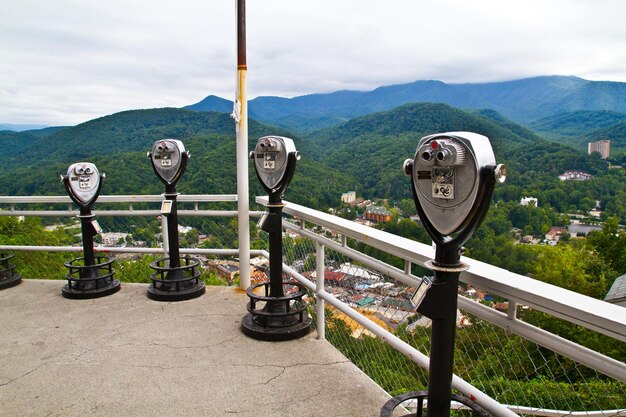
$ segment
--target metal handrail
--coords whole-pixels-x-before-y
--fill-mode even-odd
[[[83,252],[82,246],[47,246],[13,245],[0,245],[0,251],[13,251],[36,252],[61,252],[65,253],[78,252]],[[164,248],[156,247],[149,248],[141,247],[121,247],[95,246],[96,252],[107,253],[125,253],[148,254],[159,254],[164,252]],[[227,256],[234,256],[238,255],[238,249],[221,249],[199,248],[180,248],[180,254],[212,255]],[[251,254],[255,256],[262,255],[260,250],[250,250]]]
[[[69,196],[60,195],[56,196],[0,196],[0,204],[13,204],[62,203],[73,203]],[[130,203],[157,202],[163,201],[163,195],[100,195],[98,198],[98,203]],[[206,195],[202,194],[180,194],[177,199],[180,202],[237,202],[237,194]]]
[[[69,217],[78,215],[79,213],[69,196],[0,196],[0,204],[8,204],[12,206],[7,210],[0,210],[0,216],[27,216],[50,217]],[[160,210],[149,209],[134,210],[132,205],[136,203],[160,203],[165,199],[163,195],[100,195],[97,201],[98,205],[105,203],[127,203],[130,207],[126,210],[93,210],[93,215],[107,217],[157,216],[161,215]],[[177,197],[178,202],[185,202],[196,203],[195,209],[190,210],[186,209],[178,210],[178,216],[209,217],[237,217],[238,210],[200,210],[196,204],[210,202],[237,202],[237,195],[208,195],[182,194]],[[68,210],[15,210],[15,204],[68,204]],[[250,216],[259,217],[264,213],[260,211],[251,211]]]
[[[460,276],[462,281],[513,301],[536,309],[622,341],[626,341],[626,309],[615,305],[521,275],[464,256],[462,260],[471,268]],[[433,250],[431,246],[375,229],[344,219],[289,202],[285,202],[283,212],[297,218],[332,230],[415,264],[423,266],[424,262],[432,258]],[[267,201],[267,197],[257,197],[257,202],[264,205]]]
[[[460,308],[482,319],[574,360],[610,377],[626,382],[626,364],[599,353],[522,321],[459,295],[458,302]],[[327,238],[302,228],[290,222],[284,221],[283,228],[295,232],[337,252],[347,256],[399,281],[411,287],[418,287],[422,279],[417,277],[346,246],[342,245]]]

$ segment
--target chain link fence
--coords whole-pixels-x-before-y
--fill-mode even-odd
[[[519,414],[543,414],[537,409],[545,409],[587,412],[602,410],[623,410],[609,415],[626,415],[626,384],[600,374],[596,371],[459,309],[457,316],[457,329],[455,359],[455,374],[501,403],[529,408],[512,408]],[[409,300],[415,289],[369,267],[364,266],[342,254],[325,248],[325,290],[426,355],[430,349],[430,319],[415,312]],[[340,311],[326,304],[326,339],[392,396],[411,391],[427,390],[429,373]],[[601,352],[622,361],[626,358],[626,349],[620,342],[530,309],[518,305],[518,318],[549,330],[566,328],[575,343],[583,343],[582,339],[598,341],[592,348],[609,347],[609,351]],[[285,237],[284,251],[285,263],[315,282],[316,242],[290,230]],[[507,300],[484,294],[478,289],[462,286],[463,296],[472,297],[493,308],[507,310]],[[339,242],[342,238],[321,227],[306,225],[309,230]],[[391,264],[402,265],[403,261],[386,254],[385,261]],[[356,242],[347,241],[348,246],[363,247]]]

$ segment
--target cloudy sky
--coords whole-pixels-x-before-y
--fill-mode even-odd
[[[626,81],[626,0],[247,0],[249,98],[261,95],[291,96],[344,89],[370,90],[379,86],[433,78],[451,83],[501,81],[539,75],[575,75],[592,80]],[[106,0],[3,0],[0,4],[0,123],[71,125],[123,110],[193,104],[211,93],[231,100],[235,93],[235,0]]]

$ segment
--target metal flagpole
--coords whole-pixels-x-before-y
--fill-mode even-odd
[[[237,188],[238,202],[238,230],[240,277],[240,288],[246,290],[250,285],[250,250],[249,219],[248,148],[248,119],[246,89],[246,77],[247,73],[246,52],[245,5],[245,0],[236,0],[237,48],[237,92],[232,115],[236,123]]]

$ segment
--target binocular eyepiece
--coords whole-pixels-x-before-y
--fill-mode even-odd
[[[254,160],[255,168],[258,178],[268,193],[280,195],[284,192],[291,180],[295,169],[295,163],[300,157],[298,152],[292,139],[278,136],[265,136],[258,140],[254,150],[250,154],[250,158]]]
[[[267,137],[265,137],[260,140],[258,145],[261,150],[268,151],[272,151],[277,150],[278,147],[275,139]]]
[[[161,141],[156,145],[155,150],[160,153],[171,152],[171,148],[169,144],[165,141]]]
[[[90,175],[94,172],[90,166],[85,164],[77,164],[74,170],[77,175]]]
[[[146,154],[151,161],[153,169],[160,180],[167,186],[175,186],[185,170],[189,154],[180,140],[172,139],[164,139],[154,142],[152,150]]]
[[[421,145],[418,150],[417,153],[423,164],[429,166],[435,165],[444,166],[464,165],[466,157],[466,150],[459,144],[454,142],[447,138],[441,138]]]

